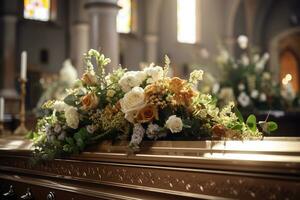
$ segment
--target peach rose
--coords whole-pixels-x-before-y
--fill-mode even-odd
[[[86,95],[82,98],[81,104],[82,102],[82,109],[85,110],[89,110],[97,107],[99,103],[99,99],[95,93],[90,93]]]
[[[82,77],[82,79],[81,79],[83,83],[89,86],[93,86],[97,84],[97,78],[94,72],[92,71],[87,71],[89,72],[85,72]]]
[[[137,122],[142,123],[149,122],[153,120],[154,119],[158,119],[158,113],[157,108],[153,105],[146,105],[145,107],[140,110],[137,114],[136,118]]]
[[[175,93],[179,93],[184,87],[184,85],[186,82],[186,81],[181,79],[177,77],[175,77],[171,79],[169,85],[169,89],[170,87],[171,92]]]

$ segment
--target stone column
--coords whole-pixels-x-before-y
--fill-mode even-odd
[[[157,62],[157,53],[158,31],[159,19],[162,1],[160,0],[152,0],[150,1],[146,1],[146,25],[145,30],[146,28],[145,39],[145,50],[146,48],[145,55],[145,60],[148,62]]]
[[[117,32],[117,28],[116,19],[118,13],[119,7],[117,4],[117,0],[90,0],[85,4],[85,8],[86,8],[89,14],[90,32],[90,43],[89,47],[94,49],[101,50],[105,55],[105,56],[110,58],[111,60],[108,71],[110,71],[114,68],[119,65],[119,36]]]
[[[88,42],[89,36],[89,27],[87,23],[82,23],[84,22],[80,23],[77,23],[72,25],[71,30],[72,35],[71,42],[71,55],[73,62],[74,65],[77,69],[78,75],[80,78],[84,71],[83,60],[83,54],[87,52],[89,48],[89,40]]]
[[[78,0],[76,1],[71,1],[69,2],[70,12],[70,33],[71,38],[70,47],[70,55],[73,63],[77,70],[78,74],[80,78],[84,71],[83,62],[83,54],[87,52],[89,48],[89,31],[88,16],[86,11],[84,7],[87,0]]]
[[[6,98],[17,98],[17,93],[15,89],[15,84],[16,76],[15,71],[16,67],[16,30],[17,16],[13,15],[5,15],[0,18],[0,20],[3,28],[1,31],[0,36],[2,37],[3,41],[3,46],[1,47],[3,52],[3,57],[2,64],[3,68],[0,75],[2,83],[2,87],[0,90],[0,96],[4,96]]]

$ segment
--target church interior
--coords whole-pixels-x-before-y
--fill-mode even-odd
[[[300,199],[300,88],[300,1],[295,0],[73,0],[0,0],[0,200],[31,199],[187,199]]]

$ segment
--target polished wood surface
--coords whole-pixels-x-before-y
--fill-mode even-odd
[[[19,183],[21,179],[14,179],[15,175],[25,177],[23,184],[28,183],[39,185],[45,181],[52,180],[61,185],[56,189],[64,191],[64,185],[70,184],[80,192],[71,191],[75,196],[79,194],[87,194],[83,190],[86,183],[90,190],[100,194],[92,197],[102,199],[100,188],[108,188],[107,194],[114,195],[123,190],[126,194],[120,199],[129,199],[133,197],[143,199],[161,199],[199,198],[204,199],[226,198],[233,199],[300,199],[300,138],[266,138],[263,140],[243,141],[168,141],[144,142],[142,151],[136,155],[128,153],[127,142],[112,143],[108,141],[92,147],[81,154],[63,159],[57,159],[42,165],[32,166],[29,161],[32,153],[32,142],[18,138],[6,138],[0,139],[0,179]],[[42,186],[49,189],[49,185]]]

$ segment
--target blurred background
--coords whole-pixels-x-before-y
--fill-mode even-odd
[[[297,124],[300,120],[300,102],[299,97],[300,71],[300,0],[130,0],[0,0],[0,96],[5,99],[5,112],[4,119],[6,128],[13,131],[18,124],[20,91],[19,83],[21,60],[21,52],[27,51],[27,69],[26,122],[28,127],[33,127],[36,119],[42,112],[40,108],[45,100],[63,98],[65,88],[71,86],[84,70],[82,56],[90,47],[99,50],[112,59],[110,71],[119,64],[131,70],[143,68],[153,62],[160,66],[163,62],[165,54],[171,58],[172,75],[184,78],[194,69],[203,69],[205,74],[199,90],[218,97],[220,106],[234,100],[244,115],[254,112],[261,121],[268,117],[278,122],[280,129],[272,136],[299,136],[300,128]]]

